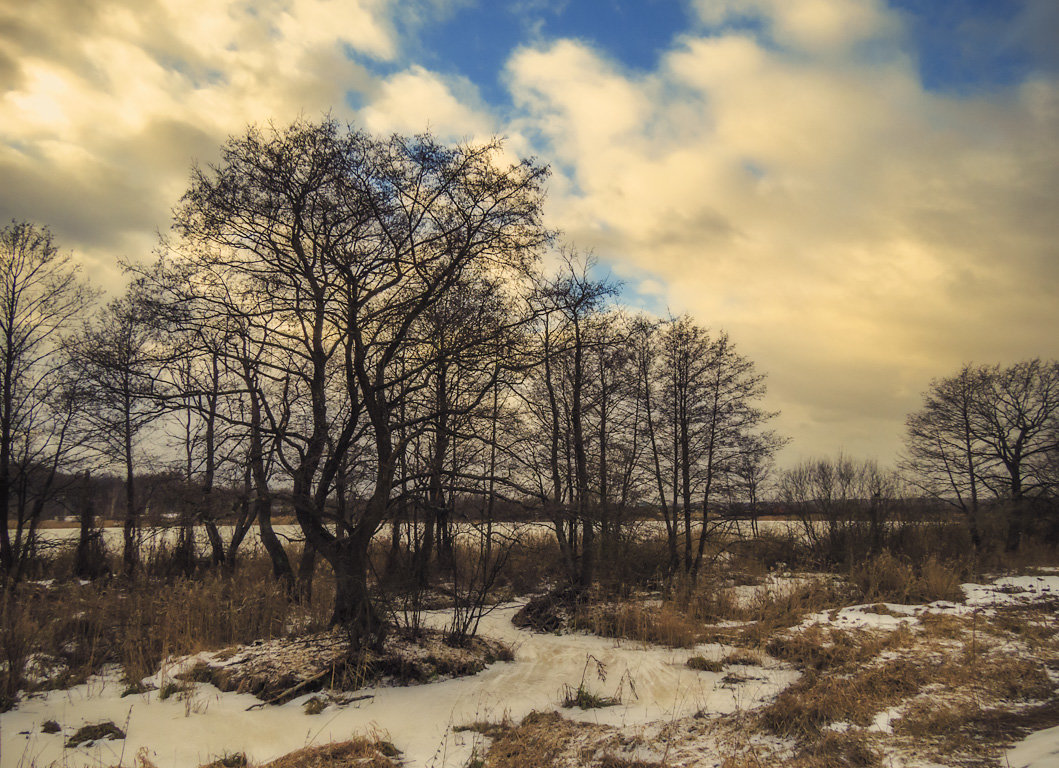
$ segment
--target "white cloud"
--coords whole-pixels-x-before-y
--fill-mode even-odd
[[[1045,74],[1014,87],[956,97],[926,91],[906,50],[900,16],[876,0],[694,0],[705,29],[680,39],[651,73],[631,73],[581,41],[555,40],[514,50],[504,73],[514,104],[503,120],[466,80],[403,62],[401,28],[466,0],[180,0],[39,0],[0,7],[0,212],[52,224],[62,242],[76,247],[99,282],[118,284],[114,257],[146,256],[186,183],[190,160],[210,161],[224,137],[252,123],[331,111],[377,132],[431,130],[448,141],[506,136],[510,156],[534,154],[554,164],[547,218],[581,248],[592,248],[658,309],[690,310],[704,323],[729,329],[743,349],[771,374],[772,405],[786,411],[781,427],[799,435],[794,454],[846,448],[887,459],[898,443],[901,421],[931,377],[946,374],[967,360],[1004,361],[1034,355],[1059,356],[1054,330],[1059,325],[1056,193],[1059,188],[1059,82]]]
[[[511,89],[525,117],[570,178],[570,189],[550,200],[550,210],[575,244],[653,275],[668,286],[667,299],[674,311],[690,310],[706,324],[726,327],[771,376],[773,404],[789,412],[781,425],[803,437],[790,454],[847,449],[888,459],[898,446],[902,421],[931,377],[948,374],[966,360],[998,361],[1059,353],[1053,331],[1059,324],[1055,217],[1047,212],[1059,185],[1058,83],[1042,78],[1006,92],[956,98],[927,92],[901,48],[899,21],[876,3],[784,3],[761,0],[754,8],[789,46],[777,48],[738,30],[684,39],[652,75],[631,77],[589,48],[570,40],[518,52],[509,63]],[[850,43],[865,39],[892,40],[884,55],[865,61]],[[736,5],[712,3],[702,9],[713,22],[728,20]]]
[[[369,103],[361,110],[359,117],[365,129],[378,134],[400,133],[415,134],[428,131],[443,140],[456,142],[489,140],[496,132],[495,121],[479,101],[476,89],[468,81],[443,77],[420,66],[413,67],[386,78],[373,93]]]
[[[831,55],[847,53],[859,44],[874,40],[891,39],[900,35],[901,26],[896,16],[879,0],[737,0],[694,0],[693,5],[703,23],[712,27],[721,27],[735,21],[752,19],[764,22],[774,40],[784,46],[821,55]]]
[[[184,186],[191,159],[210,160],[226,135],[242,130],[249,122],[288,121],[300,114],[317,115],[343,104],[347,92],[368,89],[372,77],[346,54],[349,50],[369,60],[391,60],[400,43],[390,19],[390,4],[381,0],[272,0],[266,3],[206,0],[41,0],[0,11],[0,23],[8,32],[0,41],[0,57],[4,91],[0,97],[0,168],[8,182],[0,193],[0,206],[7,216],[35,218],[54,227],[61,241],[77,243],[104,283],[117,283],[116,256],[135,258],[148,255],[156,228],[167,227],[168,213]]]

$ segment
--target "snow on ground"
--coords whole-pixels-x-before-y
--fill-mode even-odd
[[[1004,755],[1004,765],[1010,768],[1054,768],[1059,765],[1059,726],[1031,734],[1015,745]]]
[[[1059,599],[1059,575],[1037,575],[1035,576],[1009,576],[998,578],[991,584],[962,584],[967,599],[963,606],[970,609],[1027,604],[1052,598]]]
[[[259,700],[247,694],[221,693],[211,685],[199,684],[190,697],[173,696],[160,702],[157,692],[121,699],[122,685],[114,678],[29,698],[2,717],[0,768],[61,764],[68,767],[131,764],[139,748],[148,747],[151,759],[162,768],[190,768],[224,753],[244,751],[253,762],[264,762],[301,747],[373,732],[389,739],[404,752],[409,766],[437,768],[462,766],[471,753],[473,734],[453,734],[450,727],[479,720],[497,720],[506,715],[517,721],[533,710],[558,709],[564,684],[576,688],[583,676],[588,690],[601,695],[614,695],[621,685],[624,704],[597,710],[562,709],[564,716],[591,722],[636,727],[659,721],[671,721],[700,710],[721,713],[756,707],[794,680],[798,673],[776,667],[746,669],[747,681],[736,684],[723,682],[724,674],[692,671],[683,664],[690,655],[720,655],[717,646],[672,650],[578,634],[560,636],[537,634],[515,628],[509,621],[518,605],[496,610],[483,621],[481,633],[514,645],[516,661],[495,664],[476,676],[415,686],[365,689],[373,698],[342,707],[331,706],[318,716],[305,715],[301,706],[307,695],[286,704],[246,711]],[[81,725],[111,720],[128,733],[126,741],[105,741],[65,751],[63,741]],[[598,680],[594,663],[585,672],[589,653],[606,666],[606,682]],[[40,727],[49,718],[63,725],[63,734],[46,735]],[[629,679],[635,687],[635,697],[629,693]]]
[[[839,629],[871,629],[885,631],[895,630],[901,625],[916,621],[914,613],[922,607],[888,603],[873,603],[849,606],[839,609],[810,615],[804,619],[798,630],[814,624],[830,624]]]
[[[283,705],[246,710],[260,701],[248,694],[222,693],[206,683],[195,686],[191,694],[160,700],[157,692],[121,698],[124,687],[114,675],[68,690],[30,697],[0,717],[0,768],[26,768],[132,765],[141,747],[160,768],[193,768],[226,752],[245,752],[253,762],[264,762],[304,746],[373,733],[390,740],[405,753],[407,765],[422,768],[452,768],[464,765],[478,735],[452,732],[453,726],[508,717],[517,722],[532,710],[558,710],[564,684],[576,688],[581,680],[596,695],[613,695],[621,689],[622,705],[594,710],[561,709],[565,717],[629,728],[649,736],[664,725],[701,710],[718,714],[750,709],[766,701],[798,677],[798,673],[778,664],[745,668],[745,682],[725,681],[725,673],[695,672],[684,665],[692,654],[718,659],[724,650],[714,645],[682,650],[651,647],[581,634],[553,635],[531,633],[514,627],[509,620],[519,606],[505,606],[483,619],[481,632],[515,647],[515,661],[495,664],[476,676],[407,687],[383,687],[360,691],[371,698],[341,707],[333,705],[312,717],[301,708],[308,694]],[[865,604],[817,614],[805,620],[837,627],[891,630],[927,611],[963,615],[1059,597],[1059,573],[1042,575],[998,578],[993,584],[963,584],[967,600],[962,604],[939,602],[924,606]],[[1030,735],[1005,755],[1012,768],[1047,768],[1059,765],[1059,727]],[[64,741],[81,725],[110,720],[127,732],[127,739],[64,750]],[[64,732],[48,736],[40,730],[46,719],[60,722]],[[875,720],[875,729],[886,731],[895,711],[886,711]],[[599,680],[590,655],[606,666],[606,681]],[[175,665],[157,675],[156,686],[177,671]]]
[[[826,574],[809,574],[797,575],[789,573],[777,574],[770,573],[758,584],[737,585],[727,588],[727,592],[731,595],[736,605],[744,608],[750,607],[768,597],[775,598],[792,594],[801,587],[833,578]]]
[[[872,603],[848,606],[843,608],[809,615],[802,621],[801,628],[814,624],[831,624],[840,629],[870,629],[892,631],[902,624],[918,621],[916,616],[924,612],[960,615],[969,615],[975,612],[987,612],[994,608],[1027,605],[1051,599],[1059,599],[1059,575],[1037,575],[1033,576],[1011,576],[999,578],[990,584],[980,584],[968,583],[961,585],[966,597],[963,603],[939,601],[925,605],[907,605],[891,603]]]

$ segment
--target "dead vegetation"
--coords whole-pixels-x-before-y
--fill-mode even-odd
[[[83,726],[68,738],[65,744],[66,748],[73,748],[101,740],[125,740],[126,734],[111,721],[102,722]]]
[[[876,714],[918,692],[929,678],[923,666],[910,659],[896,658],[846,674],[824,674],[810,670],[798,681],[780,693],[761,713],[761,723],[765,729],[782,736],[795,737],[818,734],[825,727],[835,723],[850,723],[863,727],[871,725]]]
[[[555,712],[532,712],[516,725],[506,721],[498,724],[476,724],[474,728],[492,739],[480,756],[476,754],[468,765],[477,768],[557,768],[569,766],[583,766],[587,768],[664,768],[661,762],[644,760],[636,756],[636,749],[640,744],[639,740],[622,737],[611,727],[570,721]]]
[[[288,754],[265,764],[262,768],[398,768],[400,764],[399,760],[400,752],[388,741],[363,738],[317,746],[307,747]]]
[[[318,589],[312,601],[296,603],[267,574],[267,563],[250,559],[235,574],[209,573],[193,578],[158,580],[145,578],[136,582],[111,581],[83,584],[76,581],[51,584],[22,584],[2,595],[0,615],[0,711],[12,706],[19,690],[28,692],[69,687],[81,683],[110,663],[120,665],[128,682],[134,683],[158,671],[163,659],[264,639],[284,637],[325,626],[331,599],[326,589]]]
[[[711,717],[666,729],[675,747],[672,765],[696,765],[694,755],[727,754],[724,768],[761,768],[780,764],[803,768],[876,767],[898,755],[925,757],[936,764],[999,768],[1005,748],[1031,732],[1058,725],[1059,618],[1050,599],[981,609],[960,609],[951,588],[962,575],[935,562],[914,569],[893,558],[886,557],[863,565],[860,584],[845,586],[823,577],[817,582],[802,580],[786,593],[763,584],[749,601],[710,600],[711,609],[726,603],[728,626],[701,625],[700,638],[712,639],[720,631],[732,650],[719,658],[695,654],[686,661],[690,669],[737,676],[730,666],[763,663],[761,653],[802,671],[802,676],[761,708],[731,716]],[[827,622],[836,618],[839,606],[860,605],[850,615],[886,617],[880,628],[839,628]],[[672,598],[655,607],[644,607],[621,625],[634,631],[604,633],[647,639],[643,618],[678,605]],[[891,604],[916,600],[932,603],[927,610],[898,609]],[[574,749],[566,748],[566,765],[579,765]],[[822,621],[807,624],[805,617],[812,613],[822,614]],[[684,606],[695,606],[685,593]]]
[[[400,768],[400,753],[392,743],[380,738],[361,738],[302,748],[260,765],[251,764],[244,753],[225,754],[199,768]],[[137,758],[138,768],[158,768],[145,754],[139,754]]]
[[[705,716],[673,743],[687,752],[729,728],[726,768],[787,764],[799,768],[875,767],[888,756],[916,751],[940,764],[995,765],[1005,746],[1030,732],[1059,724],[1055,682],[1059,668],[1059,627],[1054,600],[987,610],[953,609],[964,597],[958,584],[974,575],[964,561],[927,558],[915,566],[910,558],[883,553],[833,573],[769,572],[741,554],[704,573],[695,584],[673,580],[659,593],[624,585],[587,591],[555,590],[529,602],[518,618],[525,627],[548,632],[577,631],[680,649],[717,641],[722,647],[693,653],[688,668],[718,675],[719,686],[747,680],[739,666],[790,666],[803,676],[763,706],[732,718]],[[414,639],[392,634],[391,644],[410,643],[398,652],[350,657],[339,633],[320,632],[330,600],[325,579],[315,601],[298,604],[281,592],[260,589],[268,580],[252,560],[245,570],[230,574],[140,584],[22,585],[19,602],[5,602],[0,646],[11,671],[3,690],[37,690],[78,681],[107,663],[122,663],[133,695],[151,691],[134,676],[152,673],[167,656],[212,650],[209,662],[188,668],[162,684],[158,696],[179,695],[194,683],[206,682],[278,703],[316,691],[304,711],[315,714],[340,701],[326,689],[357,687],[383,678],[404,684],[478,672],[487,662],[509,656],[497,647],[452,648],[428,631]],[[574,766],[645,768],[695,764],[682,757],[653,762],[633,746],[627,732],[571,722],[556,713],[535,713],[517,724],[480,722],[465,727],[486,737],[469,766]],[[398,765],[392,756],[368,747],[306,753],[290,766]],[[589,709],[618,701],[622,684],[591,690],[583,683],[559,693],[554,704]],[[830,623],[850,605],[894,629],[839,628]],[[224,756],[211,768],[247,768],[245,756]],[[549,568],[527,555],[526,565],[543,575]],[[523,589],[527,584],[507,576],[506,589]],[[944,602],[914,611],[899,604]]]
[[[772,637],[765,645],[766,652],[773,657],[790,663],[799,668],[818,671],[862,664],[872,660],[883,651],[909,646],[913,640],[911,631],[904,625],[892,632],[878,632],[861,629],[845,630],[819,624],[813,624],[796,632],[785,632]]]
[[[351,691],[380,682],[405,685],[479,673],[490,663],[513,658],[510,649],[495,640],[478,637],[470,638],[463,646],[455,647],[446,642],[445,632],[421,630],[416,637],[397,632],[387,638],[381,651],[362,650],[353,654],[347,636],[339,631],[322,632],[291,639],[276,640],[223,650],[207,660],[201,660],[189,669],[176,674],[177,680],[209,683],[221,690],[252,694],[268,704],[281,704],[302,695],[323,690]]]

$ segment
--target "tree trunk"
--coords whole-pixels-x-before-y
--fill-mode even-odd
[[[266,496],[258,496],[255,503],[261,541],[271,561],[274,577],[283,584],[288,594],[294,596],[295,576],[287,554],[272,527],[271,516],[272,503],[270,498]]]
[[[227,561],[223,539],[216,524],[212,519],[204,518],[203,523],[211,549],[211,564],[214,566],[221,566]]]
[[[317,550],[308,542],[306,542],[299,562],[298,577],[297,581],[298,585],[298,599],[306,604],[311,603],[314,576],[317,557]]]
[[[127,577],[132,577],[139,557],[137,541],[138,516],[135,501],[135,483],[132,444],[132,431],[129,413],[127,409],[124,440],[126,472],[125,488],[126,502],[126,514],[123,529],[123,568]]]
[[[379,650],[385,637],[385,624],[375,609],[368,589],[367,574],[368,568],[367,547],[357,536],[334,541],[332,551],[328,553],[328,559],[334,571],[336,593],[331,625],[343,627],[347,632],[354,650]]]

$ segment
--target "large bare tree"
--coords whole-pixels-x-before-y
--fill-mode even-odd
[[[141,440],[148,426],[165,411],[156,326],[140,285],[133,284],[124,295],[109,302],[92,323],[87,323],[72,347],[81,380],[88,393],[85,414],[90,426],[91,441],[106,464],[120,467],[124,476],[125,514],[123,525],[123,566],[127,575],[131,576],[139,561],[141,501],[137,488],[138,470],[142,468]]]
[[[539,222],[545,169],[530,162],[498,166],[497,145],[445,147],[428,137],[377,139],[326,119],[319,123],[301,121],[283,129],[252,129],[226,143],[220,165],[197,171],[177,213],[176,227],[184,243],[177,257],[186,266],[185,299],[208,306],[198,317],[230,318],[234,314],[264,352],[256,359],[256,376],[271,383],[258,389],[261,411],[281,469],[289,479],[295,513],[308,543],[332,566],[337,584],[333,622],[347,626],[357,643],[372,644],[382,639],[383,623],[368,592],[368,543],[392,510],[397,469],[410,441],[438,420],[427,411],[403,407],[419,393],[436,367],[424,318],[464,284],[527,269],[548,235]],[[372,470],[360,502],[336,517],[331,503],[338,479],[355,444]],[[474,337],[463,344],[488,343]]]

